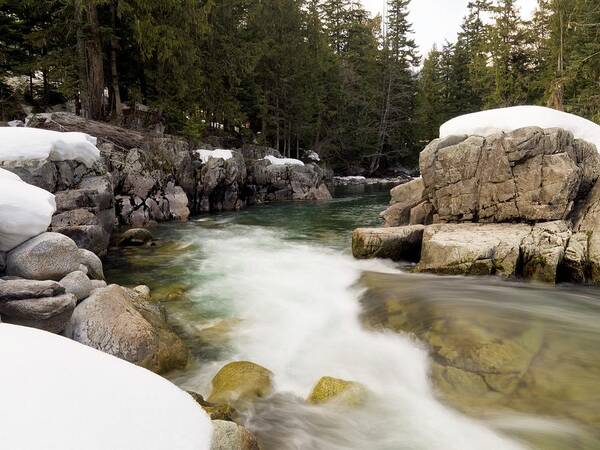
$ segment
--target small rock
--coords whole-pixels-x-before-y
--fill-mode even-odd
[[[213,435],[212,439],[211,450],[260,450],[259,444],[253,434],[252,434],[245,428],[233,422],[218,420],[213,420]]]
[[[365,386],[359,383],[330,377],[322,377],[315,386],[307,400],[309,403],[318,404],[329,402],[334,400],[347,406],[358,406],[363,404],[366,400],[368,392]]]
[[[268,396],[272,391],[273,387],[272,382],[272,372],[262,366],[246,361],[239,361],[230,363],[221,368],[212,381],[212,391],[207,401],[213,403],[247,403],[253,401],[254,399]]]
[[[80,263],[87,267],[87,274],[91,280],[104,280],[103,266],[102,262],[98,256],[92,252],[88,250],[84,249],[79,249],[78,253],[79,257]]]
[[[0,302],[0,313],[6,323],[36,328],[55,333],[59,333],[63,331],[72,314],[76,304],[76,297],[71,294],[58,295],[60,296],[42,298],[28,299]]]
[[[66,290],[60,284],[54,281],[42,281],[19,279],[13,280],[0,280],[0,301],[29,299],[51,297],[64,294]]]
[[[41,280],[59,280],[68,274],[79,269],[79,250],[73,240],[61,234],[47,232],[30,239],[9,252],[7,259],[7,274],[28,279]]]
[[[147,229],[143,228],[133,228],[123,233],[119,240],[118,244],[120,247],[137,246],[141,246],[145,245],[149,243],[153,240],[153,236]]]
[[[86,274],[80,271],[76,271],[69,274],[60,280],[60,284],[64,287],[67,293],[75,295],[78,301],[82,300],[88,297],[93,288],[92,284],[90,280]]]

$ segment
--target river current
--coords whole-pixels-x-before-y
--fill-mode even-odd
[[[201,217],[184,224],[164,224],[153,229],[158,246],[114,251],[106,263],[108,281],[126,285],[148,284],[167,310],[169,321],[187,341],[194,358],[186,370],[169,375],[182,388],[208,394],[212,376],[227,362],[248,359],[274,372],[275,394],[243,414],[244,424],[259,437],[264,450],[308,449],[417,450],[600,449],[600,290],[570,286],[552,287],[482,278],[416,276],[408,273],[408,267],[385,261],[356,261],[350,254],[351,230],[359,226],[379,226],[378,216],[390,198],[387,192],[355,190],[340,191],[331,202],[273,204],[250,208],[241,212]],[[349,409],[334,405],[316,406],[303,402],[322,375],[360,382],[368,387],[370,394],[364,406]]]

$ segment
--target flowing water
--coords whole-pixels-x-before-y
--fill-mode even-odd
[[[421,276],[407,273],[407,268],[384,261],[355,261],[350,254],[350,231],[357,226],[379,225],[377,217],[389,198],[385,192],[345,192],[329,202],[266,205],[235,213],[199,218],[186,224],[163,224],[152,231],[160,240],[156,247],[124,250],[111,254],[107,264],[109,281],[126,285],[147,284],[166,308],[170,322],[186,340],[195,358],[186,370],[169,375],[181,387],[207,395],[212,377],[226,362],[248,359],[273,371],[276,394],[255,404],[253,409],[244,413],[243,421],[259,438],[264,450],[306,449],[409,450],[600,449],[600,291],[591,288],[551,287],[494,280]],[[348,409],[338,405],[308,405],[304,400],[322,375],[360,382],[368,388],[369,395],[364,405]]]

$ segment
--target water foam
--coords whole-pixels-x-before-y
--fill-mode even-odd
[[[227,359],[206,368],[202,378],[206,380],[224,363],[233,360],[249,360],[265,366],[275,373],[276,392],[293,394],[263,409],[248,419],[248,425],[257,433],[271,436],[272,448],[285,449],[363,449],[476,450],[484,449],[509,450],[524,448],[480,422],[470,419],[444,406],[434,397],[428,376],[429,365],[426,351],[408,337],[392,333],[364,330],[359,321],[361,291],[354,285],[363,270],[389,271],[394,269],[386,263],[375,261],[357,261],[347,255],[312,244],[289,240],[284,234],[266,228],[229,225],[227,228],[207,230],[196,236],[204,254],[198,268],[209,279],[196,294],[195,301],[202,302],[205,298],[217,299],[227,305],[242,322],[232,335],[234,352]],[[374,393],[366,406],[351,412],[305,405],[297,397],[305,398],[321,376],[330,376],[362,382]],[[285,436],[278,441],[274,436]]]

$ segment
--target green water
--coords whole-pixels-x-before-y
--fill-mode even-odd
[[[600,449],[600,289],[594,288],[513,283],[490,278],[438,277],[403,273],[400,266],[387,262],[353,260],[349,254],[351,230],[358,226],[379,226],[378,214],[385,208],[389,197],[386,191],[341,190],[331,202],[271,204],[232,213],[197,218],[186,224],[165,224],[151,229],[158,240],[154,247],[112,251],[105,265],[108,281],[128,285],[147,284],[167,311],[169,321],[184,338],[194,355],[188,369],[168,376],[182,387],[208,394],[212,375],[227,361],[246,359],[263,365],[275,373],[276,393],[244,416],[244,423],[259,436],[264,449],[484,450],[528,448],[547,450]],[[357,411],[343,411],[305,405],[304,400],[317,379],[326,375],[359,381],[372,391],[372,401]]]

